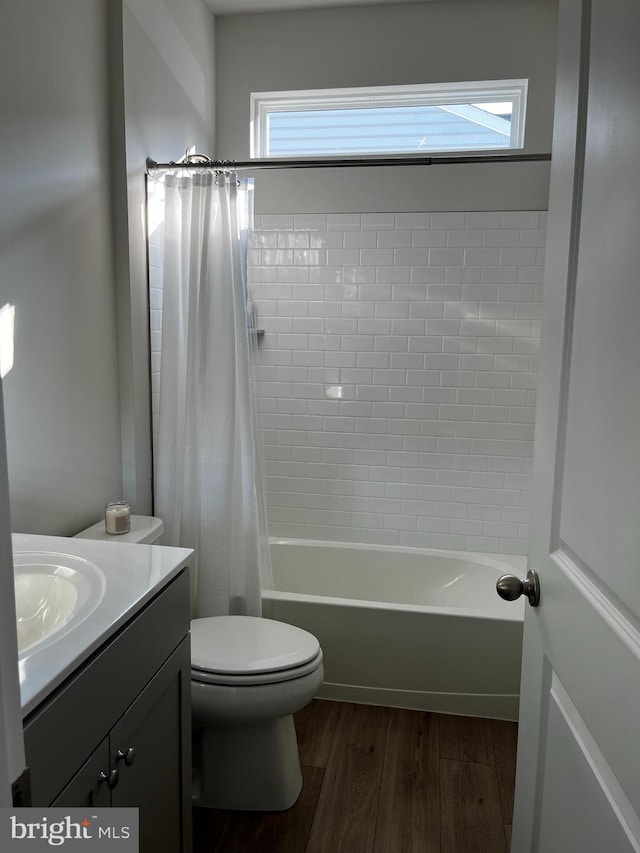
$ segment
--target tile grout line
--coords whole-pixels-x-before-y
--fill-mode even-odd
[[[312,832],[313,826],[316,816],[318,806],[325,781],[326,771],[326,767],[322,768],[314,768],[315,769],[320,769],[322,773],[322,779],[315,802],[312,819],[309,823],[309,827],[305,841],[303,850],[307,851]]]
[[[503,797],[503,793],[501,788],[498,770],[497,753],[494,729],[490,723],[490,739],[493,757],[493,767],[497,785],[500,808],[500,812],[502,820],[502,834],[505,852],[508,853],[505,829],[506,824]]]
[[[443,829],[444,825],[443,814],[443,804],[444,800],[442,778],[443,780],[442,767],[442,763],[444,760],[442,756],[442,740],[440,720],[438,720],[438,759],[437,763],[438,771],[439,811],[439,820],[440,824],[439,828],[440,846],[440,852],[443,848]]]
[[[328,780],[328,776],[327,771],[330,765],[335,749],[336,734],[340,723],[340,720],[344,713],[344,707],[346,703],[342,703],[338,715],[333,731],[331,739],[331,746],[327,757],[325,766],[323,769],[323,776],[315,806],[313,818],[311,822],[306,844],[305,847],[305,853],[309,848],[310,841],[312,837],[318,813],[318,808],[324,791],[324,787]]]
[[[388,747],[389,731],[392,721],[392,716],[389,712],[385,736],[384,752],[381,773],[380,783],[378,796],[378,800],[376,808],[376,817],[373,840],[371,851],[375,851],[379,822],[380,806],[385,775],[385,771],[387,764],[387,753]]]
[[[500,783],[500,779],[498,769],[498,764],[496,756],[497,754],[494,728],[490,727],[491,741],[494,758],[494,771],[495,771],[498,788],[500,807],[502,817],[503,831],[505,845],[505,849],[508,853],[508,848],[505,828],[507,825],[503,796],[503,791]]]
[[[440,768],[441,757],[440,726],[440,720],[437,713],[429,712],[431,716],[431,723],[437,727],[437,758],[436,762],[438,777],[438,822],[439,850],[442,851],[442,828],[443,824],[442,815],[442,803],[443,799],[442,795],[441,780],[442,776]]]
[[[327,758],[324,767],[321,768],[322,772],[322,780],[319,789],[314,808],[313,816],[309,825],[309,829],[304,847],[305,853],[308,850],[313,828],[316,818],[318,807],[327,776],[327,768],[333,752],[336,732],[340,716],[342,713],[342,708],[341,708],[332,731],[331,738],[331,743]]]

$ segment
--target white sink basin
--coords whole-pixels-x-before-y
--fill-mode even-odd
[[[14,552],[14,566],[18,643],[20,658],[54,641],[85,619],[95,608],[104,594],[104,576],[98,567],[86,560],[72,555],[52,552],[25,552]]]

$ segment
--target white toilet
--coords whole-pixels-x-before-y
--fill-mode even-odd
[[[272,620],[245,616],[225,616],[196,619],[191,622],[191,677],[193,728],[194,804],[212,808],[267,811],[288,809],[295,801],[303,787],[293,716],[315,696],[323,680],[322,652],[318,641],[312,634],[293,626]],[[105,533],[103,521],[79,533],[78,537],[135,543],[158,544],[164,528],[161,519],[132,515],[130,532],[116,537]]]
[[[194,733],[194,767],[201,772],[194,780],[194,798],[198,805],[217,808],[269,811],[289,808],[296,800],[303,786],[295,730],[292,714],[306,705],[316,694],[323,680],[322,653],[317,639],[309,633],[291,625],[271,620],[244,616],[226,616],[193,620],[192,625],[191,680]]]

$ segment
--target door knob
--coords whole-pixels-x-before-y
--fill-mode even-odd
[[[99,783],[106,782],[107,786],[110,790],[114,789],[117,785],[119,780],[119,769],[115,769],[107,773],[101,770],[99,777]]]
[[[135,750],[132,746],[125,751],[118,749],[116,755],[116,760],[124,760],[125,766],[130,767],[134,763],[135,759]]]
[[[508,574],[503,575],[497,580],[496,587],[497,592],[500,597],[508,601],[512,601],[517,599],[524,594],[532,607],[537,607],[540,600],[540,585],[537,573],[531,568],[527,573],[527,578],[523,581],[514,575]]]

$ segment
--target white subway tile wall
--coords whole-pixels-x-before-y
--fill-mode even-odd
[[[266,331],[260,343],[259,385],[267,465],[267,500],[271,535],[518,554],[527,548],[546,217],[545,211],[512,212],[333,214],[258,216],[250,240],[247,276],[259,326]]]
[[[546,219],[544,211],[494,212],[271,215],[256,216],[248,257],[248,277],[258,325],[266,331],[260,342],[259,386],[267,470],[267,498],[270,535],[517,554],[526,554],[528,531]],[[150,287],[154,444],[157,436],[162,290],[162,223],[153,219],[153,192],[150,196]]]

